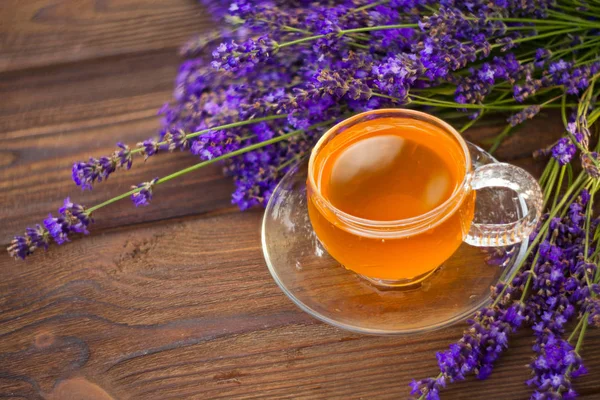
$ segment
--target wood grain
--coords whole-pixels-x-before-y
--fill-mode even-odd
[[[172,49],[175,56],[175,49],[194,34],[204,29],[210,29],[210,16],[201,9],[194,0],[173,0],[169,1],[151,0],[3,0],[0,4],[0,71],[16,70],[31,67],[51,65],[118,55],[146,52],[150,50]]]
[[[463,325],[420,336],[380,337],[352,334],[318,322],[295,307],[276,286],[266,268],[260,247],[259,229],[261,210],[239,213],[229,205],[230,183],[215,166],[157,189],[153,206],[135,210],[128,201],[98,212],[91,236],[34,256],[27,263],[16,262],[0,251],[0,398],[19,399],[287,399],[406,399],[410,380],[436,374],[435,354],[460,337]],[[115,176],[92,192],[81,193],[70,180],[71,162],[110,153],[116,141],[125,139],[132,144],[157,132],[156,110],[169,99],[178,62],[175,48],[193,32],[215,28],[194,0],[148,1],[4,0],[0,6],[0,103],[0,243],[7,244],[12,236],[56,209],[68,193],[79,202],[90,205],[127,190],[130,185],[194,164],[195,158],[184,154],[163,155]],[[511,340],[511,348],[502,358],[490,380],[459,382],[444,392],[443,399],[525,399],[531,391],[523,383],[529,373],[531,334],[526,330]],[[532,151],[555,140],[561,132],[557,117],[543,116],[507,140],[496,155],[538,173],[543,164],[530,158]],[[576,381],[583,399],[600,399],[600,333],[590,330],[583,352],[590,374]],[[481,143],[498,131],[494,127],[467,132],[468,139]]]
[[[0,75],[0,97],[8,101],[0,103],[0,165],[2,176],[0,180],[0,242],[5,243],[25,225],[35,223],[52,210],[57,209],[67,194],[83,204],[91,205],[126,191],[132,185],[171,173],[198,162],[189,154],[173,154],[143,162],[143,158],[138,158],[131,171],[114,174],[109,181],[98,186],[96,191],[82,193],[70,179],[70,168],[73,162],[112,153],[117,142],[123,140],[132,145],[141,140],[155,135],[159,126],[157,110],[170,99],[178,60],[172,51],[168,50],[93,62],[88,61],[20,73],[12,72]],[[120,204],[108,211],[100,210],[97,215],[98,225],[102,227],[133,223],[208,211],[228,205],[232,184],[221,177],[219,167],[213,167],[164,186],[162,191],[172,199],[179,198],[182,207],[174,207],[167,202],[157,202],[153,207],[132,212],[130,204]],[[205,190],[199,191],[199,182],[206,182]]]

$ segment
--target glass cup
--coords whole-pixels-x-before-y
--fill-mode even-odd
[[[382,109],[367,112],[354,116],[338,124],[325,133],[312,150],[308,168],[307,192],[309,216],[314,230],[319,240],[331,256],[343,265],[378,286],[395,287],[407,287],[419,282],[431,275],[456,251],[463,241],[471,245],[485,247],[505,246],[517,243],[530,235],[540,218],[543,200],[542,192],[536,180],[523,169],[504,163],[494,163],[474,169],[466,143],[457,131],[445,122],[429,114],[405,109]],[[460,159],[456,162],[464,163],[464,176],[448,199],[430,211],[414,217],[392,221],[379,221],[360,218],[337,209],[320,191],[319,173],[324,163],[319,161],[318,155],[333,138],[344,134],[348,128],[379,118],[415,119],[432,125],[438,131],[442,130],[445,141],[450,140],[460,149]],[[501,223],[487,223],[473,218],[476,213],[476,191],[485,188],[498,188],[489,190],[514,190],[525,212],[514,220]]]

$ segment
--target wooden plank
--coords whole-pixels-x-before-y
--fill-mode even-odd
[[[118,172],[107,182],[98,185],[94,191],[81,192],[70,179],[72,162],[109,154],[114,150],[116,142],[123,141],[132,145],[141,140],[155,135],[159,126],[157,111],[170,98],[178,61],[169,50],[116,58],[99,62],[85,62],[29,71],[0,74],[0,97],[8,100],[0,103],[0,217],[3,223],[0,229],[0,243],[6,243],[28,225],[40,222],[48,213],[60,207],[63,198],[69,195],[76,201],[86,205],[92,205],[124,192],[132,185],[168,174],[198,162],[191,154],[165,154],[143,163],[143,158],[138,158],[132,170]],[[97,213],[97,226],[93,229],[204,212],[228,206],[232,185],[230,181],[222,178],[219,167],[215,166],[162,186],[163,190],[157,189],[155,205],[132,211],[132,204],[128,201]],[[161,192],[168,194],[168,198],[161,197]]]
[[[401,337],[380,337],[352,334],[318,322],[295,307],[276,286],[264,265],[258,231],[261,212],[195,217],[112,230],[35,256],[27,264],[11,261],[6,254],[0,255],[0,269],[3,273],[0,289],[0,394],[10,388],[12,395],[63,399],[83,390],[94,393],[93,399],[182,399],[281,398],[300,399],[333,398],[407,398],[409,380],[436,374],[435,353],[460,337],[463,327],[459,325],[426,335]],[[486,382],[470,381],[453,385],[443,399],[525,399],[530,391],[523,383],[530,372],[526,367],[531,355],[531,334],[526,330],[511,340],[511,348],[501,360],[492,378]],[[598,330],[590,330],[583,354],[591,373],[576,382],[585,400],[600,397],[600,347],[594,345],[600,338]]]
[[[158,0],[3,0],[0,4],[0,71],[5,71],[78,61],[101,57],[145,52],[150,50],[169,49],[175,50],[191,36],[206,29],[214,29],[214,23],[209,16],[195,0],[171,0],[167,2]]]

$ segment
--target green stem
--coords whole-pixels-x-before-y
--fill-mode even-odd
[[[549,176],[551,169],[552,171],[554,167],[554,163],[557,161],[553,158],[550,158],[550,159],[541,176],[539,180],[539,182],[540,186],[544,187],[545,185],[546,180]]]
[[[568,121],[566,113],[566,101],[567,93],[565,92],[561,100],[561,115],[562,119],[565,129],[566,129],[568,125]]]
[[[587,205],[585,225],[585,229],[586,237],[585,235],[584,256],[584,260],[588,262],[589,248],[590,236],[591,216],[593,212],[593,204],[595,195],[598,188],[598,184],[595,180],[590,192],[590,198]],[[586,279],[587,277],[587,269],[586,271]]]
[[[292,164],[296,162],[302,158],[307,153],[301,153],[291,158],[285,162],[277,166],[276,170],[279,171],[283,170],[283,169]]]
[[[596,44],[600,41],[600,37],[597,37],[586,41],[576,46],[566,49],[554,52],[552,55],[553,60],[554,59],[559,57],[559,55],[572,53],[573,51],[585,48],[592,47],[590,46]]]
[[[523,290],[519,301],[520,303],[524,303],[525,296],[526,296],[534,274],[534,269],[539,257],[539,251],[538,251],[535,256],[532,262],[529,275],[528,275],[526,283]]]
[[[583,324],[584,319],[587,319],[587,313],[582,316],[575,328],[569,337],[567,341],[570,343],[575,337],[581,328]]]
[[[505,111],[514,110],[521,110],[535,105],[537,104],[521,104],[509,106],[500,105],[500,106],[488,104],[463,104],[454,102],[430,99],[413,94],[409,95],[411,105],[412,104],[419,105],[443,107],[448,107],[462,109],[460,108],[471,109],[480,109],[501,110]],[[372,95],[389,99],[401,103],[405,102],[401,99],[377,93],[372,93]],[[550,101],[554,101],[559,97],[557,97],[541,105],[545,108],[560,108],[561,104],[549,104]],[[569,103],[564,105],[566,106],[573,107],[579,105],[574,103]]]
[[[88,215],[101,208],[109,205],[115,202],[119,201],[128,197],[140,191],[142,189],[140,188],[136,188],[127,192],[115,197],[108,200],[104,202],[89,208],[86,211]]]
[[[281,119],[287,118],[287,113],[282,115],[273,115],[265,117],[258,118],[217,126],[202,130],[191,133],[186,136],[187,140],[201,135],[219,130],[228,129],[247,125],[254,124],[260,122]],[[143,147],[139,147],[131,150],[131,154],[143,152]],[[167,143],[166,141],[157,142],[159,146],[166,145]]]
[[[558,164],[555,164],[550,172],[550,173],[547,184],[544,188],[544,195],[543,208],[545,209],[546,206],[551,197],[552,191],[554,187],[558,173],[559,168]]]
[[[508,124],[499,135],[495,138],[493,143],[489,150],[488,150],[490,154],[493,154],[497,149],[505,138],[507,136],[508,136],[513,127],[509,124]]]
[[[551,208],[555,207],[559,197],[563,182],[564,177],[567,167],[565,164],[564,166],[560,167],[560,174],[559,179],[557,184],[553,201]]]
[[[374,2],[373,3],[362,6],[355,9],[354,12],[358,12],[366,10],[377,6],[380,5],[388,3],[391,0],[382,0]]]
[[[459,131],[461,133],[465,132],[468,129],[481,119],[481,118],[485,112],[486,111],[482,111],[477,117],[471,120],[465,124],[463,126]]]
[[[485,18],[490,21],[497,20],[505,22],[517,22],[539,24],[544,25],[569,26],[586,27],[599,28],[598,24],[594,24],[588,21],[583,23],[566,21],[562,20],[540,19],[514,18],[509,18],[500,17],[496,18]],[[479,20],[476,18],[466,18],[468,19]]]
[[[295,130],[283,135],[264,141],[254,144],[206,161],[194,165],[166,176],[157,180],[154,186],[159,185],[188,173],[194,171],[211,164],[266,146],[272,144],[283,141],[291,137],[321,126],[330,124],[336,120],[332,119],[327,121],[312,125],[306,129]],[[136,188],[129,191],[95,206],[88,208],[87,213],[89,214],[101,208],[116,202],[132,195],[142,190],[142,188]]]
[[[580,26],[579,27],[550,32],[543,34],[525,37],[513,40],[513,43],[522,43],[527,41],[536,40],[548,37],[566,34],[587,29]],[[504,43],[499,43],[491,46],[491,49],[501,47],[505,45]]]
[[[581,186],[587,182],[590,178],[584,173],[580,173],[574,184],[568,189],[558,206],[554,209],[550,210],[548,218],[541,227],[536,237],[528,247],[517,268],[513,271],[505,282],[506,284],[496,298],[492,305],[493,306],[497,305],[508,286],[519,272],[521,268],[532,252],[535,247],[545,235],[552,220],[567,202],[575,190],[580,190]]]
[[[588,20],[583,19],[567,14],[569,13],[558,12],[551,9],[547,11],[549,15],[553,16],[559,19],[560,20],[568,21],[579,24],[588,24],[591,22]]]
[[[370,27],[366,27],[343,30],[340,31],[336,34],[340,37],[350,33],[367,32],[386,30],[395,29],[407,28],[411,28],[418,27],[418,24],[397,24],[393,25],[383,25]],[[320,34],[322,35],[315,35],[276,45],[276,49],[278,49],[315,40],[322,38],[328,35]]]
[[[577,343],[575,347],[575,351],[579,356],[583,342],[588,324],[588,321],[587,314],[588,313],[584,314],[585,318],[583,323],[581,329]]]

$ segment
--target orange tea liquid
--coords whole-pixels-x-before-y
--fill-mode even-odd
[[[457,187],[462,184],[466,172],[464,152],[458,141],[441,128],[426,122],[408,118],[381,118],[351,126],[324,145],[315,156],[311,172],[320,193],[334,208],[357,218],[374,221],[397,221],[422,216],[449,200]],[[448,211],[429,221],[427,226],[410,234],[387,232],[356,231],[342,218],[320,203],[309,191],[309,215],[316,234],[329,253],[345,267],[367,277],[388,280],[413,280],[426,275],[437,268],[456,251],[468,231],[474,212],[474,191],[458,204],[448,207]]]

